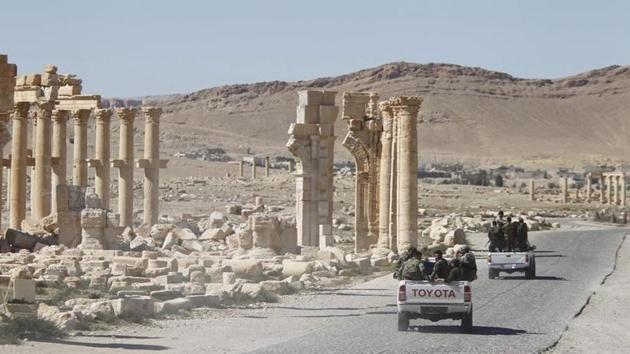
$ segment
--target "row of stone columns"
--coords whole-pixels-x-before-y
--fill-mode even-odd
[[[118,160],[110,160],[110,130],[111,118],[114,112],[110,109],[94,109],[96,123],[95,156],[93,160],[87,158],[87,140],[88,122],[93,110],[81,109],[70,112],[66,110],[53,110],[53,103],[36,103],[35,150],[34,171],[32,181],[32,211],[34,220],[38,220],[59,210],[57,187],[66,184],[67,173],[66,169],[67,153],[66,149],[67,129],[67,120],[71,115],[74,128],[73,163],[72,184],[78,186],[87,187],[88,167],[95,168],[95,190],[104,209],[109,208],[110,186],[110,166],[119,167],[119,195],[118,210],[120,214],[120,226],[133,226],[133,203],[134,135],[133,124],[136,110],[128,108],[117,109],[116,112],[120,119],[120,147]],[[32,103],[18,102],[15,106],[11,160],[10,227],[18,229],[25,218],[26,170],[28,164],[27,143],[28,118]],[[145,169],[144,188],[144,223],[150,225],[157,223],[159,212],[159,168],[164,168],[167,160],[159,160],[159,126],[160,108],[144,108],[145,122],[145,158],[138,161],[138,167]]]
[[[619,205],[626,206],[626,195],[625,174],[622,172],[610,172],[608,173],[602,173],[601,179],[602,193],[600,197],[600,203],[606,203],[610,205]],[[606,191],[604,194],[604,184],[606,187]]]
[[[381,137],[382,148],[381,152],[379,196],[379,237],[378,244],[379,248],[385,248],[395,251],[404,250],[411,246],[417,246],[417,173],[418,161],[417,118],[422,99],[418,97],[397,97],[380,103],[379,108],[383,123],[383,133]]]

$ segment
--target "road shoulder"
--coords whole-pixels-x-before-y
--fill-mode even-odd
[[[550,353],[586,353],[603,352],[614,353],[626,351],[630,346],[630,334],[627,330],[630,326],[630,283],[630,239],[626,239],[622,244],[617,253],[616,267],[614,271],[595,292],[582,310],[570,323],[558,342],[550,349]]]

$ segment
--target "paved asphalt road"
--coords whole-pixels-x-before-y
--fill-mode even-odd
[[[511,275],[503,274],[502,279],[488,280],[485,260],[478,260],[480,279],[473,283],[474,329],[472,334],[460,334],[458,321],[447,320],[434,323],[412,319],[410,332],[396,331],[395,281],[389,276],[378,278],[349,289],[328,289],[316,295],[293,296],[283,302],[264,309],[235,310],[232,317],[219,319],[172,320],[160,322],[159,327],[138,328],[123,335],[119,332],[98,336],[77,336],[59,343],[35,343],[20,348],[26,352],[45,350],[49,352],[100,352],[130,349],[134,352],[150,351],[197,352],[322,353],[337,352],[353,353],[416,352],[473,352],[520,353],[541,351],[554,343],[613,266],[615,253],[627,229],[609,229],[593,231],[558,231],[546,233],[533,233],[530,238],[538,246],[536,280],[525,280],[518,272]]]

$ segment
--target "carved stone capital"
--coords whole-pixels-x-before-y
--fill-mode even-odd
[[[29,115],[31,104],[27,102],[19,102],[15,104],[15,110],[13,115],[13,119],[16,120],[27,120]]]
[[[66,110],[54,110],[52,114],[52,118],[53,122],[60,124],[66,123],[70,115],[70,111]]]
[[[91,114],[91,110],[85,109],[80,109],[78,110],[73,110],[71,113],[72,119],[75,125],[86,125]]]
[[[96,109],[94,112],[97,124],[98,123],[109,123],[114,112],[110,109]]]
[[[137,111],[137,109],[133,108],[116,108],[115,110],[116,114],[123,123],[131,123],[134,121]]]
[[[142,110],[144,115],[147,122],[154,123],[159,123],[160,121],[160,117],[162,113],[162,109],[157,107],[143,107]]]
[[[54,108],[54,103],[50,102],[44,102],[40,103],[37,103],[37,118],[40,119],[50,119],[52,115],[52,112]]]

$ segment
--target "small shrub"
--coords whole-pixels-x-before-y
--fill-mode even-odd
[[[12,318],[4,317],[2,322],[0,324],[0,344],[18,344],[23,339],[36,340],[65,337],[67,334],[57,327],[53,322],[34,316]]]

